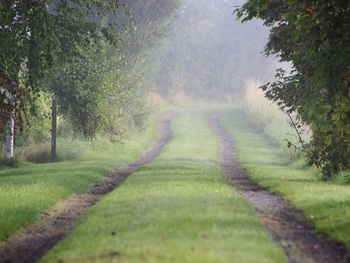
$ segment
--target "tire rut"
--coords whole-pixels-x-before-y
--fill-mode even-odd
[[[223,128],[220,122],[220,113],[215,113],[209,117],[208,121],[210,126],[219,139],[221,148],[221,167],[224,174],[233,184],[236,189],[255,209],[259,217],[260,223],[271,233],[274,238],[282,247],[290,263],[311,263],[315,262],[322,263],[350,263],[349,251],[345,246],[333,241],[327,236],[316,233],[314,226],[306,219],[300,211],[292,207],[290,203],[279,196],[261,188],[248,177],[240,167],[234,145],[234,141],[230,134]]]
[[[149,151],[136,161],[131,163],[126,167],[110,173],[102,182],[94,184],[85,194],[73,195],[65,199],[58,202],[52,210],[41,213],[39,222],[33,224],[22,228],[5,240],[0,242],[0,263],[29,263],[37,261],[57,243],[71,232],[79,219],[85,214],[90,207],[98,201],[106,194],[112,191],[128,177],[142,166],[148,163],[160,154],[165,145],[171,140],[172,136],[170,125],[172,120],[178,113],[171,113],[158,122],[158,131],[160,135],[160,139],[151,147]]]

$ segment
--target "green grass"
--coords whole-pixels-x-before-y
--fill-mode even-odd
[[[278,144],[286,149],[287,147],[287,140],[291,142],[293,144],[297,146],[300,144],[298,136],[294,128],[286,121],[277,121],[268,124],[265,126],[264,131],[266,134]],[[302,133],[301,132],[301,137],[304,142],[307,143],[311,140],[308,134]]]
[[[315,175],[318,172],[312,168],[306,168],[301,160],[291,163],[286,152],[275,144],[270,138],[258,132],[254,125],[248,121],[246,116],[241,110],[225,110],[222,119],[223,125],[235,138],[240,162],[242,166],[253,179],[262,186],[269,189],[273,192],[277,193],[289,200],[296,208],[301,209],[307,218],[315,224],[317,230],[321,232],[329,235],[334,239],[343,242],[350,248],[350,187],[330,182],[328,183],[319,181]]]
[[[156,129],[156,120],[160,115],[154,115],[150,119],[146,130],[130,137],[122,143],[111,145],[102,151],[92,144],[78,160],[44,164],[35,164],[25,163],[18,168],[0,167],[0,240],[4,239],[20,227],[33,222],[37,219],[40,212],[50,209],[59,200],[72,194],[84,192],[89,186],[95,182],[101,181],[106,174],[111,170],[126,166],[128,162],[136,159],[143,154],[158,137]],[[74,142],[70,145],[74,148]]]
[[[232,186],[221,174],[219,163],[219,152],[217,140],[207,125],[205,113],[193,112],[184,114],[175,119],[172,125],[174,137],[159,157],[133,174],[118,188],[109,194],[92,208],[80,222],[78,226],[69,236],[50,251],[41,262],[158,262],[205,263],[209,262],[270,263],[286,262],[280,247],[273,242],[270,236],[259,223],[252,207],[234,190]]]

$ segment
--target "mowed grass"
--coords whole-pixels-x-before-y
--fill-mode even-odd
[[[88,187],[94,183],[102,180],[105,175],[111,170],[126,166],[128,162],[136,159],[143,154],[158,137],[156,126],[156,122],[159,116],[153,116],[149,121],[148,125],[146,130],[130,137],[122,143],[116,144],[103,151],[92,149],[88,150],[82,157],[77,160],[45,164],[33,164],[27,163],[18,168],[12,168],[0,167],[0,240],[4,239],[15,231],[20,227],[31,223],[38,219],[40,212],[50,209],[59,200],[73,194],[78,194],[84,192]]]
[[[120,186],[95,205],[81,221],[77,228],[44,257],[41,262],[117,262],[121,263],[138,262],[176,262],[205,263],[209,262],[267,263],[286,262],[282,251],[258,222],[253,208],[234,190],[232,186],[221,174],[219,163],[219,148],[217,140],[208,127],[205,113],[191,112],[178,117],[171,123],[174,137],[159,157],[133,174]]]
[[[303,211],[306,217],[315,224],[316,228],[319,232],[326,233],[334,239],[345,243],[350,249],[350,186],[345,186],[319,181],[315,175],[318,172],[312,168],[307,168],[302,160],[290,163],[288,154],[279,147],[270,139],[266,136],[259,133],[255,126],[251,124],[244,113],[239,110],[225,110],[221,120],[224,127],[234,136],[241,166],[245,169],[251,178],[263,187],[281,195],[290,201],[297,208]]]

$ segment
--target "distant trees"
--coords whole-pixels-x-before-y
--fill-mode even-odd
[[[311,163],[322,169],[324,179],[329,179],[334,173],[350,168],[350,21],[350,2],[346,0],[329,0],[321,1],[311,0],[299,1],[295,0],[289,1],[274,0],[270,1],[262,0],[250,0],[236,11],[243,22],[256,18],[263,19],[265,24],[270,27],[270,37],[265,49],[266,55],[277,54],[281,60],[291,62],[294,68],[290,74],[280,69],[277,73],[278,81],[266,84],[263,88],[266,92],[266,96],[272,100],[277,101],[281,108],[289,112],[296,112],[300,121],[310,125],[313,133],[313,140],[304,148]]]
[[[161,53],[160,61],[161,67],[157,76],[157,90],[164,95],[171,97],[173,93],[181,89],[191,96],[196,97],[214,99],[221,99],[228,95],[238,95],[244,92],[244,83],[248,78],[268,79],[273,76],[273,67],[275,63],[271,60],[267,61],[265,57],[260,55],[263,44],[267,39],[267,30],[259,23],[243,26],[233,18],[232,12],[237,1],[213,0],[185,0],[181,6],[171,36],[166,40]]]

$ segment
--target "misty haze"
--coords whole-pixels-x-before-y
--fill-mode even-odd
[[[0,0],[0,134],[3,141],[0,146],[0,263],[48,262],[193,263],[347,263],[350,258],[350,3],[346,0],[268,0],[40,0]]]

